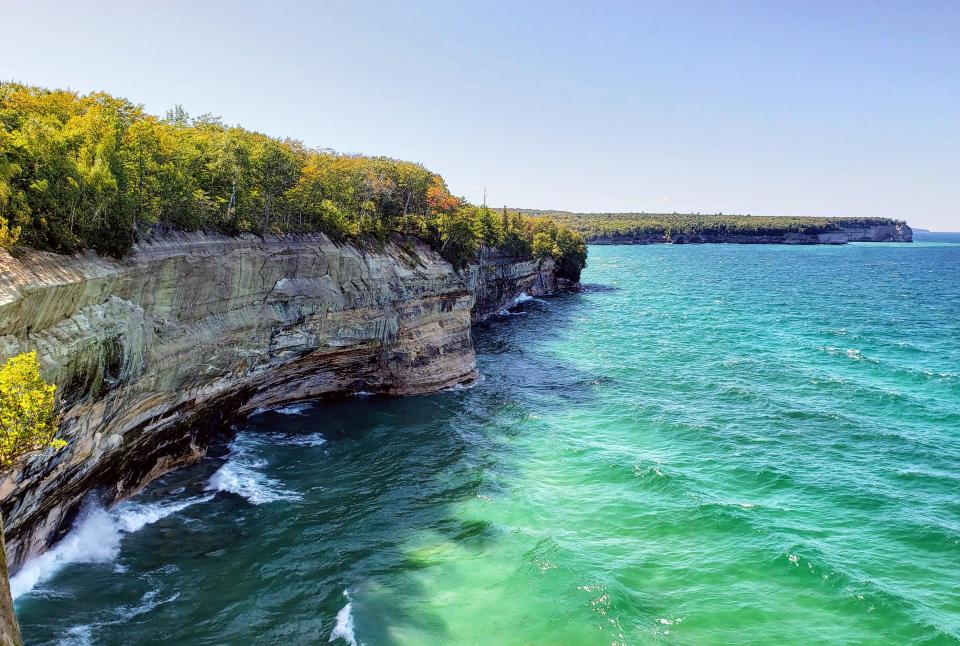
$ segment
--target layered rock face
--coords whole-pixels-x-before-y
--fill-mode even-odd
[[[724,234],[678,235],[666,236],[662,235],[626,235],[593,237],[587,241],[591,244],[652,244],[661,243],[684,244],[714,243],[753,244],[797,244],[804,245],[827,244],[846,244],[850,242],[912,242],[912,229],[904,223],[857,228],[847,228],[837,231],[810,234],[797,232],[788,232],[778,235]]]
[[[888,225],[859,228],[848,228],[844,229],[850,242],[913,242],[913,231],[909,226],[903,223],[898,223],[894,225]]]
[[[484,249],[481,253],[481,262],[467,267],[463,274],[470,290],[475,295],[472,317],[473,322],[479,322],[515,303],[518,295],[525,293],[532,296],[546,294],[571,288],[569,281],[555,276],[554,269],[554,262],[550,259],[539,261],[534,260],[518,261],[502,251]]]
[[[556,289],[552,262],[522,261],[488,253],[481,263],[458,273],[436,253],[418,241],[394,241],[377,251],[336,244],[321,235],[292,238],[229,237],[194,233],[168,235],[137,247],[131,257],[119,262],[91,254],[72,257],[33,252],[19,259],[0,250],[0,361],[27,349],[38,351],[44,377],[59,387],[62,437],[70,443],[63,451],[39,453],[0,483],[0,502],[6,527],[8,561],[14,569],[64,535],[91,491],[106,505],[134,494],[151,480],[174,468],[197,461],[205,454],[207,443],[232,418],[258,408],[292,400],[360,392],[403,395],[436,391],[477,377],[469,326],[515,301],[519,293],[544,294]]]

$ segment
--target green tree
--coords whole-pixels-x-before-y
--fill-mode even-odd
[[[503,242],[503,231],[490,209],[485,206],[474,209],[473,220],[473,227],[479,242],[490,247],[499,247]]]
[[[479,249],[480,241],[473,226],[473,215],[471,207],[463,206],[452,213],[440,215],[438,222],[442,245],[440,249],[441,254],[456,268],[460,269],[466,266],[470,261],[475,259]]]
[[[555,244],[554,257],[557,262],[558,268],[557,274],[561,277],[574,281],[579,281],[582,269],[586,266],[587,254],[586,244],[582,237],[577,233],[565,228],[558,228]]]

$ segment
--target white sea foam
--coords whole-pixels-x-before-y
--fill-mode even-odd
[[[262,470],[267,463],[255,455],[256,443],[246,436],[240,435],[230,444],[231,454],[228,460],[211,476],[206,489],[232,493],[245,498],[254,505],[258,505],[283,500],[293,501],[302,498],[297,492],[287,490],[282,487],[282,483],[266,475]]]
[[[114,610],[116,618],[112,620],[74,626],[68,629],[57,642],[58,646],[84,646],[94,643],[93,630],[106,626],[123,624],[139,616],[147,613],[161,605],[175,601],[180,595],[179,591],[164,599],[158,599],[158,590],[151,590],[144,594],[139,603],[128,606],[120,606]]]
[[[155,589],[145,593],[138,604],[130,606],[121,606],[116,609],[117,619],[102,625],[107,625],[124,623],[135,617],[148,613],[158,606],[175,601],[180,595],[179,591],[164,599],[158,599],[158,593]]]
[[[322,434],[318,433],[301,434],[293,433],[269,433],[264,436],[273,444],[303,446],[319,446],[326,443],[326,439]]]
[[[165,517],[198,503],[212,500],[212,495],[189,498],[185,500],[160,503],[143,503],[135,501],[124,501],[109,511],[99,507],[92,507],[83,512],[67,536],[48,551],[26,562],[10,581],[12,597],[16,598],[32,590],[38,585],[47,581],[64,567],[73,563],[105,563],[111,561],[118,555],[123,535],[134,532]]]
[[[511,312],[510,310],[514,307],[522,303],[530,301],[536,301],[540,303],[546,303],[542,300],[531,296],[525,292],[521,292],[511,303],[505,306],[498,311],[498,315],[505,316],[510,316],[526,314],[526,312]]]
[[[303,415],[305,411],[311,409],[312,405],[308,403],[299,403],[295,404],[292,404],[273,409],[273,412],[284,415]]]
[[[89,625],[80,625],[69,628],[65,635],[58,640],[57,646],[86,646],[93,643],[92,636],[92,630],[93,626]]]
[[[249,416],[254,416],[269,412],[284,415],[303,415],[305,411],[309,410],[313,407],[311,403],[307,402],[302,402],[275,407],[263,407],[255,409]]]
[[[343,594],[347,599],[347,604],[337,613],[335,627],[331,633],[329,641],[333,642],[340,638],[350,646],[362,646],[362,642],[358,642],[355,634],[354,619],[352,613],[352,602],[346,589]]]
[[[521,303],[536,299],[525,292],[522,292],[515,298],[514,303],[515,305]]]

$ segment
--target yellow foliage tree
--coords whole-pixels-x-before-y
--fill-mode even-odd
[[[18,240],[20,233],[20,227],[10,227],[7,221],[4,217],[0,216],[0,248],[11,250]]]
[[[0,470],[10,469],[24,454],[48,447],[61,448],[67,444],[64,440],[55,438],[57,427],[54,398],[56,386],[45,382],[39,372],[39,363],[36,352],[27,352],[11,357],[0,369]]]

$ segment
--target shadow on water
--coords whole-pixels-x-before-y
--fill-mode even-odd
[[[125,535],[118,557],[101,563],[74,563],[18,602],[24,633],[31,643],[77,643],[122,644],[155,639],[184,643],[317,642],[345,633],[348,601],[359,638],[370,644],[404,644],[399,635],[427,635],[441,643],[448,634],[442,614],[430,606],[421,573],[465,554],[478,553],[498,539],[501,530],[492,522],[459,517],[453,506],[485,496],[496,496],[523,458],[521,444],[510,441],[528,430],[540,407],[587,405],[606,377],[582,373],[543,349],[543,343],[565,335],[581,295],[530,300],[474,329],[481,380],[474,388],[401,399],[365,397],[264,412],[239,425],[237,438],[228,446],[212,447],[207,461],[160,478],[135,500],[143,507],[172,500],[198,498],[205,500]]]

